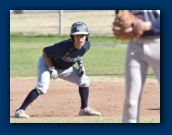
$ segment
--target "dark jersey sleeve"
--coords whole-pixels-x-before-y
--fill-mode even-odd
[[[62,46],[60,45],[63,43],[59,42],[61,43],[57,43],[51,46],[45,47],[44,50],[45,54],[46,52],[47,57],[52,58],[52,57],[56,57],[61,55]]]
[[[156,18],[158,19],[152,20],[151,19],[153,30],[153,31],[156,35],[157,33],[160,34],[160,15]]]
[[[86,41],[85,45],[84,46],[85,50],[88,51],[91,45],[89,41]]]

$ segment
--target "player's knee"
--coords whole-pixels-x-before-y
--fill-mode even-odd
[[[39,89],[36,89],[36,91],[37,91],[39,95],[43,95],[47,93],[46,92]]]
[[[47,90],[48,90],[48,86],[46,86],[38,84],[36,87],[36,89],[40,96],[41,95],[46,94]]]
[[[89,87],[89,78],[86,76],[84,76],[80,78],[80,81],[79,86],[82,87]]]
[[[125,108],[128,109],[133,109],[131,110],[136,109],[137,109],[138,104],[139,103],[135,101],[137,100],[131,101],[125,100]]]

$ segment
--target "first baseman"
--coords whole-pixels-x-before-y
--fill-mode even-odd
[[[96,111],[89,107],[88,108],[89,86],[89,80],[85,73],[84,67],[82,59],[83,55],[89,50],[90,46],[90,42],[88,41],[89,35],[89,33],[87,25],[83,22],[75,22],[71,27],[71,31],[70,33],[71,39],[65,40],[61,42],[55,44],[51,46],[45,47],[43,50],[43,54],[40,58],[38,62],[38,79],[36,87],[31,91],[25,99],[22,105],[16,110],[15,114],[15,118],[30,118],[28,117],[30,116],[25,113],[26,108],[40,95],[42,95],[46,93],[48,89],[50,81],[50,79],[55,79],[60,78],[62,79],[78,85],[79,93],[81,101],[81,107],[78,115],[81,116],[87,115],[90,116],[100,116],[101,114],[102,113]],[[78,63],[78,68],[72,66],[76,63]]]
[[[137,38],[131,39],[129,39],[127,50],[125,66],[125,72],[126,88],[126,92],[123,110],[123,117],[122,122],[125,123],[138,123],[139,121],[139,117],[140,103],[142,91],[146,78],[147,71],[149,66],[152,68],[159,82],[160,82],[160,10],[130,10],[130,12],[136,16],[144,22],[138,23],[136,24],[137,28],[136,30],[134,25],[133,25],[125,30],[126,34],[128,32],[137,32],[133,30],[142,31],[143,31],[143,35]],[[116,13],[118,13],[118,10],[116,10]]]

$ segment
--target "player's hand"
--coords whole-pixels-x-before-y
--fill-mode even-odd
[[[58,78],[58,73],[54,66],[50,67],[49,66],[50,76],[53,80],[54,79]]]
[[[130,27],[125,30],[123,31],[126,33],[132,32],[133,31],[133,27]]]
[[[79,66],[78,72],[78,76],[81,77],[84,75],[84,67],[83,66]]]
[[[143,22],[139,24],[135,24],[135,28],[139,29],[143,31],[147,31],[152,30],[152,26],[151,22]],[[134,29],[133,27],[130,27],[126,29],[125,32],[126,33],[132,32]]]
[[[133,14],[128,10],[119,10],[119,12],[117,14],[113,23],[113,27],[112,30],[115,37],[115,38],[123,40],[133,39],[141,37],[143,35],[144,31],[142,28],[142,26],[144,23],[145,22]]]

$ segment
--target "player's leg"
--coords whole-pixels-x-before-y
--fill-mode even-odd
[[[87,107],[89,94],[89,80],[87,76],[85,76],[85,73],[81,79],[78,75],[78,69],[74,67],[70,67],[69,69],[65,70],[60,74],[59,78],[63,79],[64,80],[69,81],[69,82],[77,84],[79,87],[79,92],[81,99],[81,107],[82,109],[86,107]]]
[[[141,93],[145,82],[148,65],[144,62],[143,58],[143,54],[142,45],[133,45],[133,43],[131,41],[128,46],[126,58],[125,69],[125,77],[126,89],[124,105],[123,110],[123,120],[122,118],[123,123],[137,123],[139,118],[139,113],[140,103]]]
[[[50,75],[48,69],[48,68],[43,57],[42,56],[39,60],[38,65],[38,82],[36,87],[34,88],[36,89],[31,90],[29,94],[27,96],[22,104],[19,109],[16,110],[15,117],[18,118],[29,118],[29,115],[26,114],[25,111],[28,106],[35,100],[36,100],[39,95],[41,94],[45,94],[49,86]]]
[[[84,74],[81,78],[78,76],[78,69],[74,67],[70,67],[70,68],[64,71],[60,74],[60,78],[67,81],[77,84],[79,87],[79,93],[81,101],[81,107],[80,114],[79,114],[80,116],[82,112],[82,115],[94,115],[98,116],[102,114],[99,112],[97,112],[92,109],[88,107],[88,103],[89,91],[89,81],[88,77]]]
[[[144,49],[147,55],[146,56],[147,61],[150,66],[153,70],[160,84],[160,39],[158,38],[156,39],[152,39],[150,43],[149,41],[148,44],[144,45]]]

